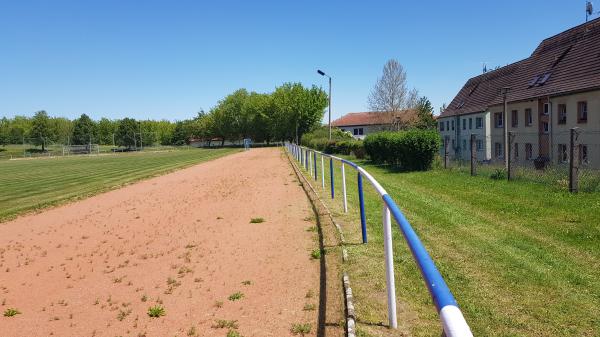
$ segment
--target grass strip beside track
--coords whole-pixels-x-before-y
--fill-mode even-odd
[[[95,156],[77,156],[40,159],[6,161],[0,162],[0,221],[7,220],[25,212],[51,206],[117,188],[122,185],[221,157],[239,151],[239,149],[192,149],[161,152],[124,153]]]
[[[600,329],[600,193],[570,194],[552,187],[521,181],[510,182],[493,180],[486,176],[473,177],[456,171],[433,170],[426,172],[400,173],[349,157],[370,172],[390,194],[405,214],[422,240],[455,296],[475,336],[599,336]],[[329,166],[327,161],[325,189],[321,189],[320,162],[318,189],[344,227],[348,242],[349,261],[345,266],[353,281],[359,336],[395,336],[399,333],[380,326],[387,324],[387,317],[381,215],[382,201],[368,182],[364,182],[369,244],[361,245],[355,170],[346,166],[349,212],[346,216],[342,209],[340,163],[335,166],[335,200],[330,199]],[[413,336],[438,336],[442,333],[438,316],[416,265],[399,230],[394,222],[393,237],[394,257],[400,328]]]

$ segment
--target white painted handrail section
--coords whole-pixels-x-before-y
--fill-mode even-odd
[[[361,167],[350,161],[291,143],[286,143],[286,148],[311,174],[317,181],[318,177],[316,155],[321,155],[321,180],[322,188],[325,188],[325,172],[324,157],[331,157],[330,166],[331,195],[334,199],[333,160],[341,162],[342,189],[344,213],[348,211],[347,200],[346,177],[345,165],[352,167],[358,172],[359,205],[361,210],[361,222],[363,238],[363,243],[367,243],[366,238],[366,218],[364,214],[364,199],[362,189],[362,177],[366,178],[374,188],[383,201],[382,214],[384,253],[384,262],[385,266],[389,324],[391,328],[397,328],[397,317],[395,283],[393,260],[393,249],[391,220],[393,216],[398,225],[428,288],[438,312],[444,333],[446,337],[472,337],[473,335],[465,319],[452,294],[428,253],[410,224],[388,193],[374,177]],[[311,158],[315,154],[315,159]]]

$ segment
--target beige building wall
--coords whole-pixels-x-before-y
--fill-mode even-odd
[[[570,141],[570,129],[577,126],[581,131],[578,142],[586,146],[587,159],[584,165],[595,168],[600,168],[600,90],[583,93],[554,97],[547,99],[526,101],[508,104],[506,123],[508,130],[515,133],[514,144],[512,149],[513,159],[520,164],[524,164],[538,157],[544,144],[540,144],[540,140],[547,142],[548,154],[552,163],[560,165],[569,163],[565,159],[564,153],[566,148],[568,158],[568,148]],[[492,161],[503,161],[503,155],[497,157],[496,148],[498,143],[503,145],[504,141],[503,128],[495,127],[495,114],[504,112],[501,104],[489,108],[490,116],[491,153]],[[546,102],[550,104],[548,118],[550,122],[548,126],[547,138],[540,138],[540,113],[539,108]],[[578,103],[583,101],[587,102],[587,123],[578,123]],[[566,124],[559,124],[559,104],[566,104]],[[527,125],[525,109],[532,109],[532,125]],[[517,111],[518,126],[513,126],[513,110]],[[526,159],[526,152],[527,144],[531,144],[531,157]]]
[[[438,118],[438,128],[443,142],[448,138],[449,156],[452,159],[459,159],[467,161],[471,158],[470,138],[472,134],[476,136],[477,152],[477,161],[486,161],[490,159],[490,149],[491,149],[489,133],[489,112],[480,112],[457,116],[453,116]],[[479,127],[477,125],[477,118],[481,118],[481,123]],[[440,156],[444,155],[443,146],[440,150]],[[439,123],[444,123],[444,128],[442,131]]]

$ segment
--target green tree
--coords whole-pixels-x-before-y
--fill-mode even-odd
[[[120,122],[115,135],[115,140],[118,146],[125,146],[129,148],[133,147],[133,146],[137,147],[137,141],[136,134],[138,131],[138,124],[136,120],[131,118],[123,118]]]
[[[70,137],[73,131],[73,122],[67,118],[61,117],[53,117],[49,119],[49,124],[52,131],[52,137],[53,135],[52,141],[57,142],[64,144],[67,144]]]
[[[9,131],[10,126],[8,118],[4,117],[0,120],[0,145],[4,146],[8,144],[9,142]]]
[[[275,139],[286,140],[301,139],[303,134],[310,131],[319,125],[324,115],[324,110],[328,103],[327,99],[327,95],[322,89],[315,86],[309,89],[304,87],[299,83],[286,83],[276,89],[272,96],[274,108],[273,121],[273,134]]]
[[[114,137],[117,131],[119,125],[119,121],[115,120],[111,120],[107,118],[101,118],[97,124],[97,133],[98,143],[105,145],[113,145],[113,140],[115,140]]]
[[[79,118],[74,121],[73,131],[71,140],[71,144],[90,144],[94,142],[98,142],[97,135],[97,129],[96,124],[90,117],[83,113]]]
[[[422,96],[419,100],[416,107],[417,113],[418,118],[414,126],[415,128],[422,129],[436,129],[436,122],[433,116],[433,107],[431,103],[426,96]]]
[[[213,130],[216,136],[222,139],[221,145],[224,145],[225,140],[237,140],[244,136],[249,130],[247,122],[248,118],[243,115],[243,108],[248,95],[247,89],[239,89],[229,95],[219,102],[217,106],[211,111],[213,118]]]
[[[50,140],[52,135],[49,125],[49,118],[47,113],[44,110],[36,112],[32,120],[32,127],[30,133],[30,135],[33,141],[34,145],[39,146],[41,144],[43,153],[45,149],[46,142]]]

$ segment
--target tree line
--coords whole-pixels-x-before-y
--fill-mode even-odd
[[[207,112],[201,111],[193,118],[174,122],[166,120],[136,120],[132,118],[92,120],[87,114],[82,114],[79,118],[72,120],[62,117],[51,117],[44,111],[37,111],[33,117],[19,116],[12,118],[3,117],[0,121],[0,145],[15,144],[33,144],[43,149],[50,144],[80,145],[95,144],[132,147],[142,145],[180,145],[189,144],[190,140],[215,141],[223,145],[226,140],[235,141],[248,137],[255,142],[269,142],[295,139],[319,125],[327,105],[327,95],[322,89],[315,86],[308,88],[299,83],[285,83],[270,93],[249,92],[245,89],[240,89],[226,96]]]

